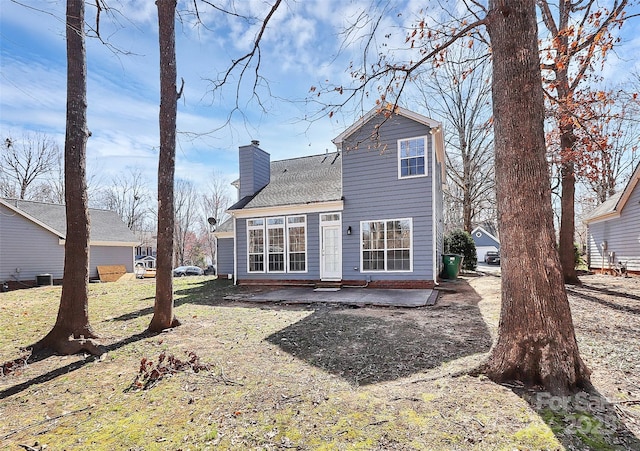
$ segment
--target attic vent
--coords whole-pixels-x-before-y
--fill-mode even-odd
[[[259,140],[253,140],[252,139],[251,144],[255,146],[259,146],[260,144]]]

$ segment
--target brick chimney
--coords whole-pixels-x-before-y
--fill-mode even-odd
[[[267,185],[270,180],[270,154],[259,148],[259,141],[253,139],[249,145],[239,147],[239,180],[240,184],[239,191],[240,199],[253,195]]]

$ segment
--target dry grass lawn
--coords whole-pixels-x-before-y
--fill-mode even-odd
[[[495,277],[466,277],[448,285],[435,306],[415,309],[381,308],[348,308],[332,305],[255,304],[241,300],[248,290],[208,276],[175,279],[176,313],[184,325],[156,336],[142,334],[151,319],[155,280],[131,280],[90,286],[90,321],[109,351],[100,358],[82,356],[34,358],[0,379],[0,449],[97,450],[279,450],[283,449],[354,450],[447,450],[640,449],[640,280],[587,275],[583,287],[569,289],[582,354],[592,370],[597,393],[560,399],[464,375],[484,359],[495,337],[499,314],[499,279]],[[54,324],[61,287],[42,287],[0,294],[0,362],[11,362],[22,356],[19,349],[41,338]],[[141,388],[149,379],[140,378],[141,360],[152,361],[141,374],[148,377],[162,355],[167,356],[160,366],[166,369],[169,355],[187,365]]]

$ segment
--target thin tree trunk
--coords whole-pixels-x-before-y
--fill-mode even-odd
[[[490,11],[487,26],[492,45],[493,65],[493,100],[495,136],[495,174],[497,190],[498,224],[501,232],[502,300],[498,339],[483,370],[494,382],[519,381],[528,386],[540,386],[555,394],[566,393],[590,386],[588,370],[580,358],[554,236],[549,175],[545,153],[543,96],[538,51],[535,0],[512,1],[496,0],[489,2]]]
[[[33,346],[34,350],[49,348],[63,354],[71,354],[84,350],[97,354],[103,353],[95,341],[89,339],[96,337],[89,322],[88,311],[89,253],[90,231],[86,175],[86,143],[89,135],[86,119],[87,102],[86,97],[86,54],[84,34],[84,0],[68,0],[66,12],[67,62],[67,110],[65,146],[65,176],[66,232],[63,285],[60,304],[55,325],[45,337]]]
[[[148,328],[152,333],[180,325],[174,314],[173,287],[172,271],[173,267],[174,225],[174,188],[177,103],[179,96],[176,90],[176,82],[177,74],[175,48],[175,18],[176,0],[157,0],[159,31],[160,63],[160,91],[161,99],[159,116],[160,138],[160,149],[158,169],[158,216],[156,293],[153,317]]]
[[[561,173],[561,184],[562,188],[561,199],[561,212],[559,236],[559,253],[561,261],[564,282],[568,284],[572,284],[576,285],[581,283],[577,275],[576,268],[574,244],[575,226],[575,184],[576,182],[574,164],[572,161],[567,161],[562,164]],[[566,140],[561,139],[561,142]]]

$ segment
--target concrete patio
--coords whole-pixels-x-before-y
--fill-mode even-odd
[[[336,303],[349,305],[364,306],[368,305],[379,306],[410,307],[421,307],[435,304],[439,291],[430,289],[380,289],[364,288],[318,289],[302,287],[288,287],[269,292],[252,295],[242,300],[253,302],[273,302],[296,303]]]

